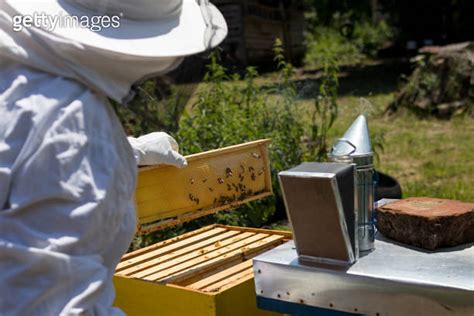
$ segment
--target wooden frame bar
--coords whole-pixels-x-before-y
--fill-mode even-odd
[[[135,197],[140,233],[144,234],[171,226],[220,211],[230,209],[251,201],[261,199],[272,194],[272,190],[270,170],[267,148],[270,140],[261,140],[187,156],[188,166],[182,169],[178,169],[172,166],[160,166],[140,168]]]
[[[210,225],[201,230],[196,234],[189,234],[184,238],[173,238],[156,245],[141,249],[131,253],[124,257],[117,267],[116,276],[138,279],[165,284],[175,284],[188,288],[205,292],[215,292],[228,284],[233,284],[243,278],[252,277],[251,268],[251,258],[262,251],[270,249],[291,238],[291,233],[286,232],[218,225]]]
[[[130,315],[204,315],[208,316],[225,315],[270,315],[271,313],[256,309],[255,292],[253,281],[252,258],[290,239],[292,234],[288,232],[218,225],[211,225],[149,246],[124,255],[117,267],[114,279],[116,290],[116,305]],[[140,169],[135,198],[140,233],[144,234],[199,217],[235,207],[247,202],[260,199],[272,194],[271,178],[267,147],[270,140],[262,140],[187,156],[188,167],[181,169],[169,166],[147,167]]]

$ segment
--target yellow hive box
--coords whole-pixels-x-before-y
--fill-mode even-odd
[[[251,258],[275,247],[291,238],[291,234],[287,232],[217,225],[211,225],[124,255],[117,268],[114,280],[116,291],[116,305],[130,315],[268,315],[271,313],[257,309]],[[267,148],[269,140],[261,140],[188,156],[188,167],[181,169],[168,166],[149,167],[140,169],[136,192],[137,213],[140,233],[146,233],[170,226],[271,195],[271,181]]]

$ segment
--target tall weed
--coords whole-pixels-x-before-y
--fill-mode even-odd
[[[205,80],[205,88],[198,93],[198,97],[190,112],[183,115],[176,137],[184,153],[189,154],[222,147],[262,138],[272,138],[272,143],[270,147],[270,159],[272,163],[272,178],[277,201],[281,201],[281,195],[278,189],[277,172],[291,167],[302,161],[304,148],[300,144],[304,133],[302,120],[294,100],[297,91],[291,80],[293,70],[291,65],[284,60],[281,41],[277,41],[275,45],[275,59],[277,63],[281,83],[275,89],[281,97],[274,103],[270,103],[268,92],[264,91],[255,81],[258,73],[254,67],[247,68],[246,74],[242,77],[238,75],[228,76],[224,67],[218,63],[218,53],[213,51]],[[270,199],[265,201],[255,202],[242,208],[241,212],[219,214],[215,215],[217,221],[224,221],[246,226],[261,226],[271,218],[275,211],[275,200]]]
[[[327,134],[337,117],[337,61],[329,61],[324,69],[324,76],[313,109],[308,113],[301,110],[295,100],[297,92],[293,77],[294,71],[292,65],[285,60],[281,41],[277,40],[274,45],[275,59],[278,71],[278,82],[269,89],[256,83],[258,73],[255,67],[247,67],[245,75],[229,75],[226,68],[219,63],[219,55],[217,51],[211,53],[210,60],[202,87],[198,90],[195,103],[181,116],[178,130],[174,135],[180,145],[181,150],[185,155],[264,138],[272,139],[269,151],[274,197],[260,201],[256,201],[240,207],[238,211],[222,212],[203,218],[135,240],[134,248],[162,239],[177,235],[205,224],[218,223],[234,225],[259,227],[273,220],[285,217],[283,201],[278,182],[278,172],[295,166],[305,160],[324,160],[327,152]],[[308,123],[307,115],[312,118]]]
[[[294,68],[285,60],[282,42],[277,39],[274,46],[275,60],[278,72],[278,83],[265,90],[254,81],[259,74],[254,67],[249,67],[243,77],[238,75],[228,76],[224,67],[218,63],[218,53],[212,53],[207,75],[205,77],[205,88],[198,93],[198,99],[190,111],[183,116],[180,122],[180,127],[176,135],[182,149],[187,154],[203,151],[262,138],[271,138],[270,155],[273,188],[275,195],[273,199],[252,203],[233,215],[215,215],[218,222],[223,216],[235,223],[235,216],[239,225],[260,226],[269,221],[276,211],[278,218],[284,217],[284,207],[277,176],[278,172],[295,166],[305,160],[324,160],[327,152],[327,133],[337,117],[337,66],[334,60],[328,62],[313,111],[309,114],[312,119],[309,124],[295,100],[297,90],[293,80]],[[271,94],[279,97],[269,98]]]

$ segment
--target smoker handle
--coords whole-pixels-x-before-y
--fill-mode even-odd
[[[338,142],[342,142],[346,143],[353,148],[350,152],[345,155],[349,156],[357,150],[357,147],[351,142],[348,139],[344,138],[338,138],[335,143],[332,147],[332,151],[334,152],[335,150],[335,146]]]

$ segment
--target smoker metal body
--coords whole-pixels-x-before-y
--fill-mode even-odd
[[[289,220],[291,225],[300,260],[322,262],[344,265],[350,264],[356,261],[358,257],[357,234],[357,221],[354,206],[354,199],[355,191],[354,187],[355,177],[354,164],[305,162],[296,167],[279,173],[279,179]]]
[[[342,138],[338,139],[333,147],[329,157],[330,161],[334,162],[355,163],[356,181],[355,208],[357,215],[357,222],[358,228],[357,230],[359,251],[363,253],[374,249],[375,229],[375,214],[374,205],[375,185],[374,176],[375,172],[373,164],[373,152],[371,146],[368,128],[365,116],[360,115],[348,129]]]
[[[395,243],[377,234],[374,251],[367,253],[351,266],[343,267],[335,265],[302,263],[298,258],[293,241],[288,242],[254,258],[253,262],[257,299],[261,307],[266,306],[260,302],[277,302],[280,309],[270,309],[266,303],[267,309],[289,314],[295,314],[298,306],[318,309],[322,308],[331,312],[339,311],[359,314],[379,316],[432,315],[453,315],[466,316],[474,315],[474,273],[472,266],[474,255],[474,243],[452,248],[447,248],[440,251],[427,251]]]
[[[358,227],[357,231],[359,251],[364,252],[372,250],[374,247],[375,233],[375,219],[374,200],[375,188],[373,160],[372,156],[366,155],[368,156],[352,156],[348,157],[342,156],[331,156],[330,160],[334,162],[340,162],[353,163],[356,165],[355,170],[356,185],[355,204],[355,208],[357,216],[357,223]]]

